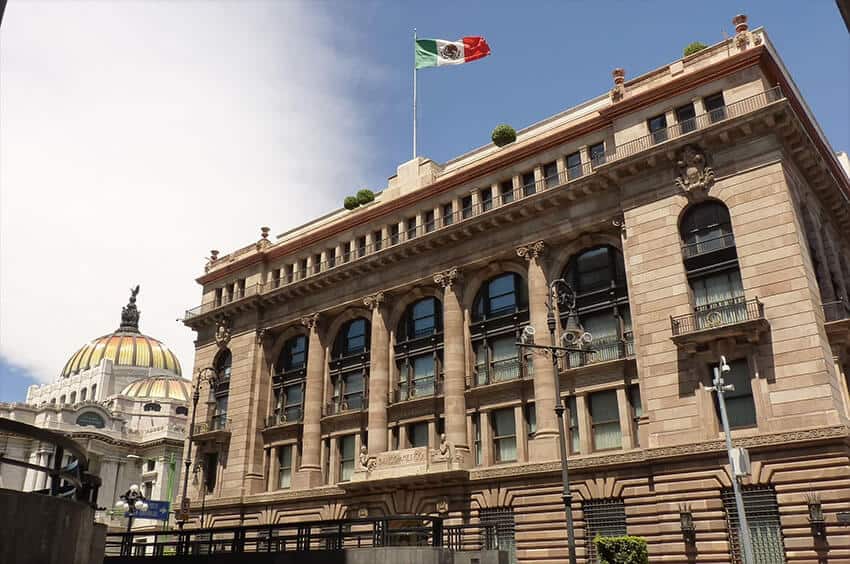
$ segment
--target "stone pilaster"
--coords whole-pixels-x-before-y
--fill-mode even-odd
[[[304,489],[320,485],[322,481],[320,460],[321,448],[321,424],[323,393],[323,380],[325,359],[324,348],[319,331],[319,314],[314,314],[301,319],[302,324],[309,329],[306,385],[304,405],[302,456],[299,472],[293,477],[293,489]]]
[[[444,359],[443,357],[445,430],[447,440],[460,455],[456,461],[460,461],[464,465],[470,465],[469,446],[466,429],[464,315],[460,297],[460,277],[457,267],[433,275],[435,283],[443,288]]]
[[[535,437],[529,444],[529,457],[531,461],[551,460],[559,458],[557,440],[558,429],[555,411],[556,400],[554,368],[550,357],[537,351],[532,355],[533,363],[533,376],[537,429]],[[530,323],[534,330],[541,345],[549,342],[549,330],[547,324],[547,306],[548,286],[542,262],[545,246],[542,240],[516,248],[517,255],[525,259],[528,264],[528,290]]]
[[[383,306],[384,298],[384,292],[378,292],[364,298],[363,302],[372,311],[371,324],[371,338],[369,384],[368,427],[368,455],[375,455],[388,450],[387,435],[387,406],[389,383],[389,334]]]

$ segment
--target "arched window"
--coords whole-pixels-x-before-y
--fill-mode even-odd
[[[688,259],[735,246],[728,209],[721,203],[716,201],[708,201],[693,206],[687,210],[682,219],[680,231],[682,237],[684,258]]]
[[[87,390],[86,388],[82,388],[82,389],[80,392],[80,401],[86,401],[87,394]]]
[[[618,359],[633,355],[633,340],[624,262],[621,252],[612,246],[604,245],[586,249],[571,258],[562,276],[576,292],[576,306],[579,324],[594,337],[591,347],[595,352],[591,354],[575,353],[568,355],[568,367],[575,367],[590,363]],[[560,311],[562,327],[566,325],[568,310]]]
[[[227,415],[232,363],[232,354],[229,349],[224,349],[216,356],[213,366],[218,376],[216,386],[210,391],[215,404],[210,423],[213,429],[224,429],[227,423]]]
[[[369,359],[370,333],[371,329],[370,322],[364,318],[356,318],[345,323],[337,333],[329,365],[332,389],[332,399],[326,407],[326,413],[330,414],[343,411],[364,409],[365,405]]]
[[[66,397],[64,394],[60,396],[59,401],[60,405],[64,405],[66,402]]]
[[[303,406],[307,359],[308,343],[307,335],[297,335],[286,341],[278,357],[273,378],[274,405],[273,412],[273,424],[301,421],[303,414]]]
[[[75,423],[80,426],[91,426],[97,428],[105,428],[105,422],[103,418],[98,414],[94,412],[88,411],[79,415]]]
[[[432,396],[439,392],[439,385],[442,363],[442,304],[435,298],[429,297],[417,301],[409,305],[398,325],[396,333],[395,355],[398,374],[397,384],[394,396],[394,401],[403,401],[420,397]]]
[[[522,362],[521,352],[516,345],[522,327],[529,322],[526,282],[516,273],[504,273],[490,279],[482,285],[473,303],[472,343],[476,354],[476,364],[473,385],[478,386],[526,377],[530,374],[530,363]]]
[[[91,399],[92,401],[96,401],[96,396],[97,384],[92,384],[91,389]]]
[[[76,391],[72,391],[70,395],[70,402],[71,404],[75,404],[76,402],[76,395],[77,397]]]
[[[160,404],[155,402],[151,402],[144,405],[143,410],[147,412],[157,412],[161,411],[161,406]]]
[[[178,415],[183,415],[188,416],[189,411],[187,406],[178,406],[174,412]]]

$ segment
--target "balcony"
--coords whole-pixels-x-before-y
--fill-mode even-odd
[[[531,363],[523,371],[522,360],[515,358],[508,359],[499,360],[488,363],[480,363],[476,365],[474,374],[472,378],[471,386],[472,388],[519,380],[525,377],[531,377]]]
[[[335,399],[326,403],[323,412],[323,416],[330,416],[365,411],[368,407],[368,398],[362,394],[353,394],[342,399]]]
[[[261,294],[262,284],[255,284],[242,289],[240,289],[228,295],[223,295],[220,300],[216,300],[208,302],[194,308],[187,310],[184,315],[184,321],[218,309],[228,305],[236,303],[246,299]]]
[[[217,415],[204,422],[196,423],[193,428],[193,440],[196,442],[205,442],[210,441],[220,443],[229,440],[231,433],[231,419],[226,417],[226,415]]]
[[[727,233],[713,238],[688,244],[682,245],[682,253],[685,260],[691,259],[723,250],[735,247],[735,241],[732,233]]]
[[[671,318],[672,339],[679,345],[694,345],[703,344],[723,337],[743,337],[749,342],[757,342],[762,332],[767,330],[768,326],[767,321],[764,316],[764,306],[758,299],[748,300],[740,297],[699,307],[692,313]]]
[[[589,346],[593,351],[569,353],[566,357],[564,370],[569,370],[591,365],[634,357],[634,349],[633,336],[631,332],[627,332],[622,339],[618,336],[607,337],[593,340]]]
[[[442,379],[436,379],[432,378],[423,379],[409,383],[405,382],[399,384],[399,387],[392,392],[392,403],[396,403],[440,396],[443,392]]]
[[[824,315],[825,319],[825,327],[828,339],[835,353],[850,345],[850,303],[844,300],[838,300],[823,304]]]
[[[265,424],[265,429],[286,425],[301,423],[303,418],[303,411],[301,406],[287,407],[283,411],[267,416]]]

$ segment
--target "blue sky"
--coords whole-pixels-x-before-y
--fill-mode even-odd
[[[419,154],[441,162],[488,142],[493,126],[506,122],[519,129],[610,89],[615,66],[633,77],[680,58],[683,47],[694,40],[710,44],[733,32],[732,16],[746,12],[752,27],[764,26],[836,151],[850,149],[850,41],[833,0],[787,1],[572,1],[436,3],[406,2],[83,2],[55,3],[47,13],[36,3],[10,1],[0,37],[0,116],[5,124],[0,135],[0,401],[23,400],[27,384],[51,380],[78,345],[114,329],[129,286],[141,283],[142,330],[172,345],[189,373],[194,334],[173,320],[201,300],[194,280],[210,247],[229,251],[255,240],[262,224],[279,233],[333,208],[361,186],[379,190],[411,154],[412,28],[422,37],[454,39],[467,35],[485,35],[494,54],[470,65],[420,71]],[[228,222],[210,221],[226,202]],[[135,202],[134,212],[115,214],[128,201]],[[81,200],[102,206],[75,209]],[[229,198],[237,186],[240,198]]]

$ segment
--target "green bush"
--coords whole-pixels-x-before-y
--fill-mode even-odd
[[[357,198],[353,196],[349,196],[344,198],[344,207],[349,210],[353,210],[360,205]]]
[[[649,560],[646,540],[641,537],[632,536],[604,537],[598,535],[593,539],[599,559],[600,564],[648,564]]]
[[[373,201],[375,197],[374,193],[370,190],[366,189],[362,189],[357,192],[356,197],[358,204],[363,205]]]
[[[516,140],[516,132],[510,125],[502,124],[495,127],[492,132],[491,137],[493,143],[499,147],[512,143]]]
[[[686,46],[683,51],[683,56],[686,57],[698,52],[708,47],[707,45],[701,42],[697,41]]]

